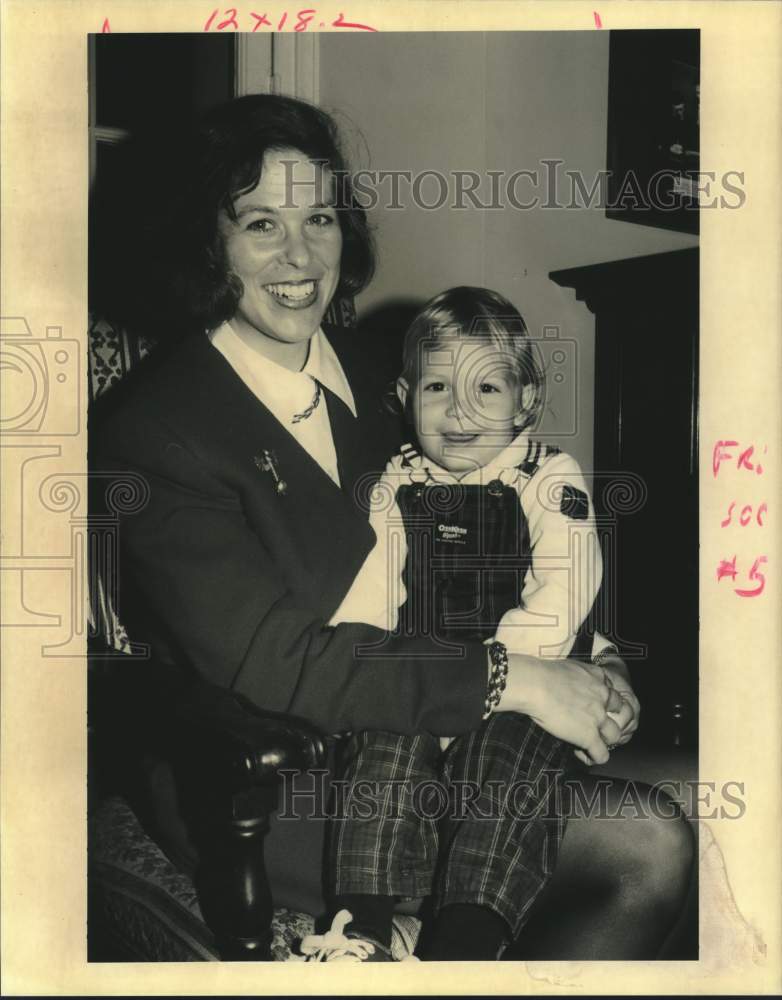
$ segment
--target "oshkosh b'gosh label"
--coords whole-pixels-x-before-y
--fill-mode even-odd
[[[462,526],[443,523],[439,523],[436,527],[436,540],[442,543],[446,543],[463,546],[467,544],[468,529]]]

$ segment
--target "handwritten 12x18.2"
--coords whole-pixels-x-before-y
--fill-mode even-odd
[[[291,30],[297,32],[307,31],[312,22],[316,21],[318,14],[317,9],[309,8],[272,15],[253,11],[240,15],[237,8],[227,8],[223,10],[216,8],[211,13],[204,25],[204,31],[248,31],[253,34],[260,29],[265,28],[276,31]],[[329,22],[318,20],[315,27],[319,28],[330,27],[350,30],[377,31],[374,27],[345,19],[345,15],[340,12],[335,20]],[[239,22],[240,17],[244,23],[242,27]]]

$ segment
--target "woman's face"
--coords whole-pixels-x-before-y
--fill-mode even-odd
[[[217,224],[225,244],[230,270],[242,280],[243,294],[231,323],[238,334],[261,354],[286,367],[299,371],[306,361],[309,341],[318,329],[339,281],[342,235],[333,199],[332,175],[328,169],[312,163],[298,150],[269,151],[265,156],[257,186],[235,200],[236,221],[222,211]]]

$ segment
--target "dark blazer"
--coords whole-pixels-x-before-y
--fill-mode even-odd
[[[149,484],[149,499],[143,509],[123,517],[120,528],[121,564],[119,614],[132,640],[150,644],[157,663],[178,665],[249,697],[262,708],[304,716],[328,732],[373,729],[455,735],[477,727],[482,716],[487,674],[485,649],[479,644],[465,645],[461,656],[445,655],[426,638],[391,636],[362,623],[326,627],[375,540],[362,499],[398,443],[394,424],[383,415],[380,397],[388,373],[373,369],[372,346],[366,338],[333,329],[326,332],[338,354],[354,393],[358,419],[334,396],[326,394],[343,488],[338,487],[254,395],[205,336],[188,339],[134,385],[107,419],[94,418],[90,462],[94,470],[141,473]],[[265,449],[273,452],[287,490],[278,493],[274,477],[256,464]]]

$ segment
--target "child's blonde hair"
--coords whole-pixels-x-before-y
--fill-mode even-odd
[[[533,391],[525,395],[532,400],[525,408],[523,421],[515,426],[521,431],[537,423],[544,401],[545,383],[543,371],[535,356],[535,352],[524,319],[516,308],[500,294],[487,288],[468,286],[458,286],[441,292],[424,305],[412,321],[405,338],[401,378],[406,383],[408,390],[405,412],[408,420],[412,420],[412,403],[413,391],[420,377],[420,370],[426,342],[437,342],[441,337],[454,335],[486,338],[500,351],[509,357],[520,394],[528,387]]]

